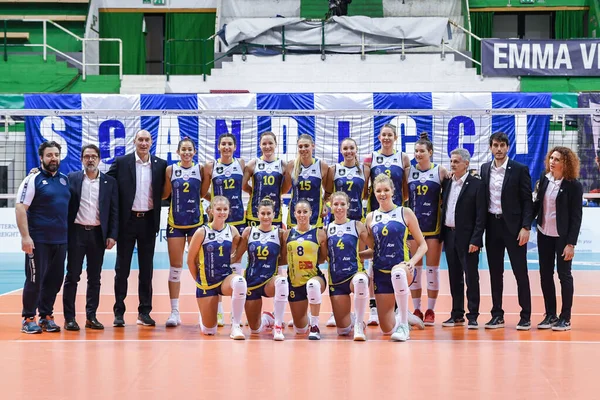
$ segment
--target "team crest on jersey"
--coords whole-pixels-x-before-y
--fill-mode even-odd
[[[383,162],[383,158],[382,156],[378,156],[376,159],[377,163],[381,163]]]
[[[210,240],[214,240],[216,235],[214,234],[216,233],[210,232],[208,234],[208,239]]]
[[[380,222],[382,220],[382,216],[380,215],[376,215],[375,218],[375,222]]]
[[[413,172],[413,174],[412,178],[414,179],[418,179],[419,177],[419,173],[417,172]]]
[[[216,171],[219,175],[220,174],[222,173],[224,169],[223,166],[217,166]]]
[[[258,232],[254,232],[252,236],[252,239],[255,240],[259,239],[260,235],[260,233]]]
[[[344,170],[346,169],[340,169],[339,171],[339,175],[342,176],[344,176],[346,171]]]
[[[330,234],[334,234],[336,232],[336,228],[337,227],[334,226],[330,227],[329,232]]]
[[[258,169],[261,170],[261,171],[265,169],[265,164],[261,163],[259,164],[258,165]]]
[[[175,172],[175,176],[177,177],[181,177],[182,173],[182,171],[180,170],[176,170]]]

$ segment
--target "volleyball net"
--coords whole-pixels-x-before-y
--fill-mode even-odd
[[[135,110],[122,108],[94,109],[29,108],[20,110],[0,110],[0,206],[12,208],[18,186],[31,168],[39,166],[38,147],[43,140],[56,140],[62,147],[60,171],[66,173],[81,169],[81,147],[87,144],[96,144],[101,150],[100,169],[106,172],[116,157],[134,151],[134,135],[141,129],[149,130],[153,138],[152,153],[172,163],[178,161],[177,146],[182,137],[190,138],[197,146],[196,161],[202,163],[219,158],[217,139],[224,133],[231,133],[237,140],[235,156],[248,161],[261,155],[259,139],[263,132],[273,132],[277,138],[277,156],[287,161],[295,159],[298,135],[309,134],[315,142],[315,158],[323,159],[330,165],[341,161],[340,144],[348,136],[356,141],[360,160],[371,158],[371,153],[380,149],[378,135],[385,124],[392,124],[397,132],[396,150],[404,152],[413,160],[415,143],[422,132],[427,132],[434,146],[433,163],[449,166],[450,152],[459,147],[467,149],[471,155],[470,169],[478,171],[482,163],[491,160],[489,138],[491,134],[500,131],[507,133],[510,139],[509,157],[527,165],[535,182],[544,169],[544,160],[549,149],[557,145],[569,147],[580,156],[582,168],[582,181],[586,192],[594,188],[600,180],[594,158],[600,146],[600,108],[526,108],[448,109],[314,109],[307,110],[273,109],[175,109]]]

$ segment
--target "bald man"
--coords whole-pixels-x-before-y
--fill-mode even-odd
[[[137,324],[147,326],[155,326],[155,321],[149,316],[152,309],[152,288],[153,262],[156,234],[159,230],[162,191],[165,180],[166,161],[151,155],[152,136],[147,130],[140,130],[134,137],[135,149],[134,153],[116,158],[115,162],[111,166],[107,174],[117,180],[119,196],[119,230],[117,244],[117,258],[115,268],[115,304],[113,309],[115,317],[113,327],[124,327],[125,301],[134,248],[137,242],[138,263],[139,267],[138,286],[139,302]]]

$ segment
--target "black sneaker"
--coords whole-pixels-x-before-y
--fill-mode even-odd
[[[450,317],[449,319],[441,323],[443,327],[447,327],[464,326],[465,324],[465,319],[463,318],[456,318]]]
[[[503,317],[495,316],[487,323],[485,324],[485,328],[488,329],[495,329],[504,328],[504,324],[505,324]]]
[[[519,322],[516,327],[517,330],[523,331],[527,331],[531,329],[531,322],[529,319],[521,318]]]
[[[478,322],[475,320],[470,320],[469,319],[467,328],[470,329],[478,329]]]
[[[565,319],[564,318],[560,318],[552,327],[553,332],[554,331],[567,331],[571,330],[571,323]]]
[[[60,332],[61,328],[54,321],[54,316],[48,315],[44,318],[40,318],[40,319],[38,323],[40,327],[43,331],[50,332]]]
[[[551,329],[558,321],[558,319],[556,315],[547,315],[546,313],[544,320],[537,325],[537,329]]]
[[[125,323],[123,315],[115,315],[114,321],[113,323],[113,327],[124,327],[125,325]]]
[[[149,314],[138,314],[137,324],[139,325],[148,326],[155,326],[156,324],[156,322],[151,318]]]

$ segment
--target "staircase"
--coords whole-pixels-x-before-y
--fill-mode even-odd
[[[252,92],[414,92],[426,91],[445,92],[519,91],[519,80],[515,78],[492,78],[482,79],[473,68],[467,68],[463,61],[456,61],[453,54],[447,54],[445,60],[441,59],[440,54],[408,53],[405,60],[401,62],[399,54],[368,55],[362,62],[359,55],[331,54],[322,62],[320,54],[302,55],[287,55],[285,63],[280,57],[266,57],[248,56],[244,62],[239,54],[234,56],[232,62],[223,63],[222,69],[212,69],[212,74],[204,82],[201,76],[171,76],[167,86],[167,93],[204,93],[213,90],[246,90]]]

